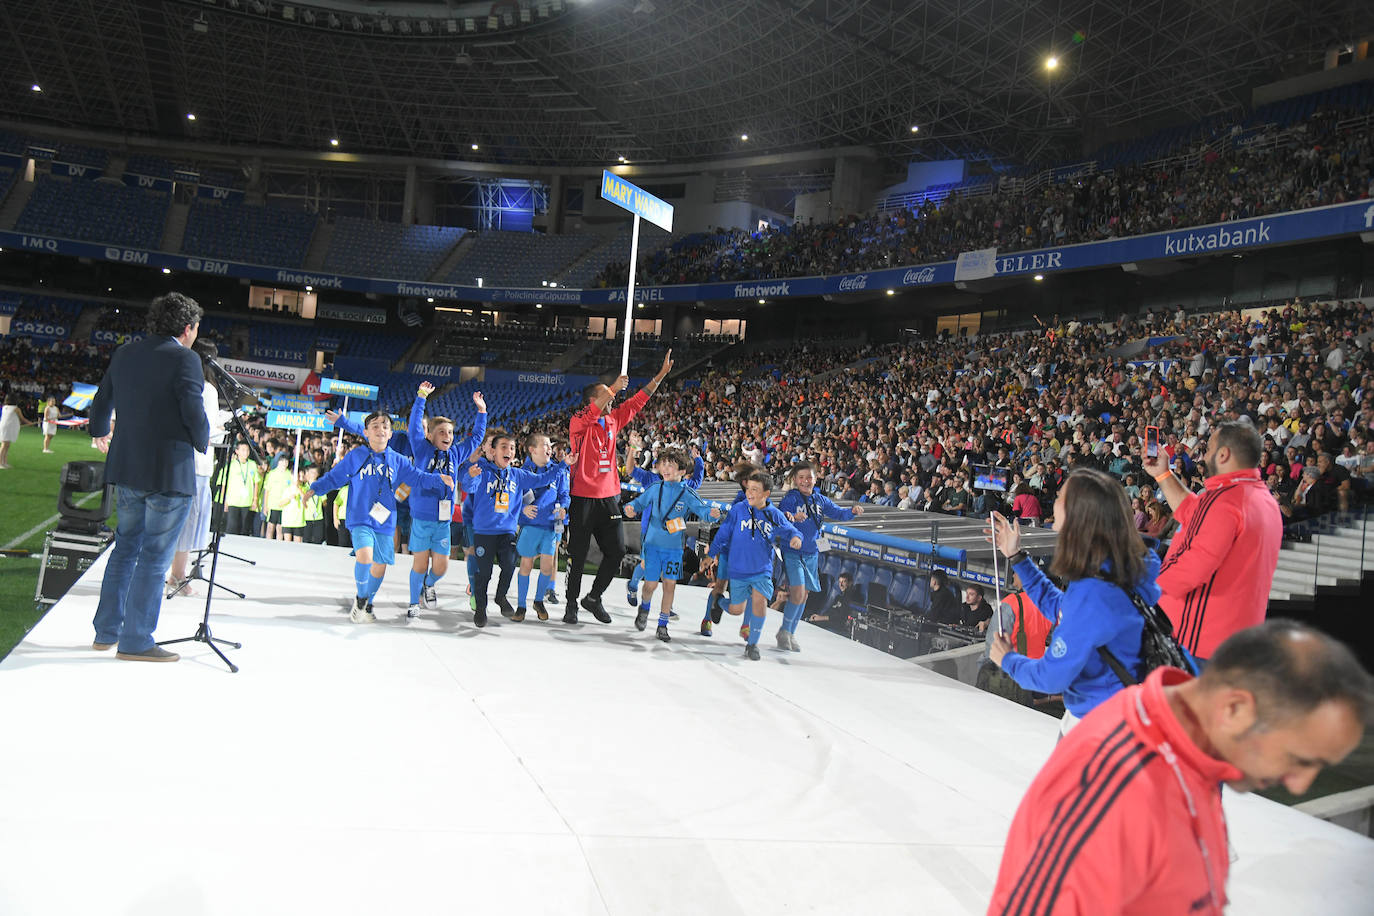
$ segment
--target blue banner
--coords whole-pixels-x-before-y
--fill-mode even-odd
[[[241,201],[245,196],[245,192],[241,190],[201,184],[197,191],[198,197],[214,200],[233,201]]]
[[[272,393],[270,398],[271,410],[276,411],[289,411],[305,413],[323,412],[324,404],[310,398],[294,395],[286,395],[279,393]]]
[[[97,386],[85,383],[74,382],[72,386],[73,392],[63,402],[64,406],[83,411],[87,409],[97,391]]]
[[[325,377],[321,379],[320,390],[322,394],[369,400],[376,400],[380,389],[374,385]]]
[[[1374,201],[1361,201],[1176,231],[1000,255],[995,258],[995,277],[1089,269],[1156,260],[1193,258],[1213,253],[1297,243],[1374,231]],[[410,297],[426,297],[454,301],[600,305],[625,302],[625,289],[495,288],[355,277],[193,257],[22,233],[0,232],[0,246],[180,271],[248,279],[276,285]],[[652,303],[790,298],[943,285],[955,283],[955,261],[842,275],[636,288],[636,300]],[[316,316],[384,324],[386,310],[355,306],[319,305]]]
[[[51,166],[51,171],[53,175],[87,179],[94,179],[103,175],[104,167],[82,164],[77,164],[54,161]]]
[[[69,329],[65,326],[39,320],[26,319],[11,321],[10,334],[46,340],[64,340],[68,337]]]
[[[123,183],[127,186],[166,192],[172,192],[174,183],[169,179],[126,172],[123,176]]]
[[[332,423],[322,414],[288,412],[277,410],[269,410],[266,421],[267,427],[285,429],[313,431],[329,431],[333,429]]]
[[[90,343],[97,345],[118,345],[134,340],[139,340],[147,336],[145,331],[115,331],[96,329],[91,332]]]
[[[257,345],[250,348],[252,357],[280,362],[296,364],[306,362],[306,351],[281,347]]]
[[[461,367],[443,364],[423,363],[412,363],[407,365],[406,371],[413,375],[423,376],[428,379],[455,379],[458,375]]]

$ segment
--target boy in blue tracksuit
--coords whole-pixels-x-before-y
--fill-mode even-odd
[[[412,518],[409,544],[413,557],[410,579],[410,602],[407,612],[408,620],[418,616],[421,603],[430,608],[436,608],[435,584],[446,574],[451,547],[450,530],[455,489],[451,487],[424,488],[414,492],[408,501]],[[454,442],[454,422],[446,417],[431,417],[426,424],[425,409],[428,397],[434,390],[434,385],[426,380],[420,385],[409,417],[408,436],[415,466],[425,471],[443,473],[460,479],[464,464],[481,445],[485,435],[487,419],[486,404],[480,391],[471,396],[478,411],[471,435],[464,442]]]
[[[525,620],[530,578],[536,557],[541,565],[533,606],[539,620],[546,621],[549,615],[543,602],[554,580],[556,552],[570,502],[569,475],[566,464],[559,462],[553,466],[562,469],[554,481],[524,492],[516,546],[519,562],[516,611],[511,619],[517,623]],[[543,471],[551,464],[552,446],[548,436],[536,433],[527,437],[525,446],[528,458],[524,468],[530,471]]]
[[[782,553],[788,586],[783,623],[777,634],[778,648],[800,652],[795,633],[809,594],[820,590],[818,566],[820,552],[830,549],[822,535],[821,526],[823,519],[846,521],[862,515],[863,507],[843,508],[815,489],[816,478],[813,466],[808,462],[800,462],[791,469],[795,486],[780,500],[779,509],[802,532],[803,544],[800,552],[784,545]]]
[[[723,613],[724,592],[729,578],[728,557],[722,555],[719,560],[708,596],[706,610],[700,625],[700,634],[704,636],[712,636],[714,623],[720,623]],[[745,501],[745,481],[749,475],[759,470],[758,466],[746,461],[737,463],[732,470],[732,477],[740,487],[733,499],[732,506]],[[748,639],[748,616],[740,628],[741,639]]]
[[[386,567],[395,560],[393,543],[398,498],[403,501],[411,490],[422,487],[452,487],[454,482],[450,475],[419,471],[403,456],[387,447],[391,434],[391,420],[385,413],[375,412],[367,416],[362,427],[368,445],[354,448],[323,476],[310,485],[311,494],[321,495],[348,484],[346,516],[356,561],[354,571],[357,593],[350,617],[353,622],[375,621],[371,603],[385,575]]]
[[[642,446],[642,439],[636,434],[631,437],[630,452],[626,463],[630,468],[629,479],[639,484],[644,491],[662,479],[660,475],[637,466],[635,459],[637,453]],[[632,608],[638,606],[640,585],[645,577],[645,566],[642,560],[634,569],[627,586],[627,601]],[[693,445],[693,472],[685,481],[687,487],[695,492],[704,480],[705,466],[697,448]],[[648,523],[646,518],[641,523],[641,546],[643,546]]]
[[[555,481],[558,474],[565,473],[554,463],[537,473],[511,466],[515,450],[514,437],[502,431],[492,436],[490,442],[496,461],[481,460],[471,466],[462,482],[464,491],[472,494],[474,535],[477,570],[473,584],[474,624],[483,628],[486,623],[487,590],[494,562],[500,561],[501,573],[496,599],[504,617],[513,616],[514,611],[505,596],[515,572],[515,529],[523,505],[521,493]],[[576,456],[570,454],[564,463],[569,467],[575,462]]]
[[[729,570],[730,614],[743,614],[747,603],[750,611],[749,628],[745,655],[752,661],[761,658],[757,644],[762,630],[768,602],[773,593],[771,573],[774,540],[788,545],[795,551],[804,546],[801,534],[776,507],[769,505],[768,498],[772,488],[771,476],[757,470],[744,480],[745,501],[734,504],[723,521],[708,551],[708,558],[727,557]]]
[[[676,582],[681,577],[685,530],[684,516],[691,514],[699,519],[719,517],[719,510],[710,507],[680,478],[687,461],[685,454],[673,449],[660,451],[656,465],[661,480],[652,484],[638,497],[624,507],[625,516],[632,518],[637,514],[642,517],[642,561],[645,572],[644,596],[635,620],[635,627],[642,631],[646,626],[655,584],[661,582],[664,587],[656,638],[666,642],[670,640],[668,628]]]

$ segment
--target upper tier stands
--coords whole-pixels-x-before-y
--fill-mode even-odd
[[[184,254],[256,264],[293,268],[302,267],[317,221],[315,215],[303,210],[225,202],[210,202],[199,199],[191,206],[182,248]]]
[[[560,285],[572,288],[585,288],[591,285],[596,275],[610,265],[628,262],[632,244],[632,223],[624,223],[616,230],[609,243],[603,248],[593,250],[566,272],[560,280]],[[671,234],[646,221],[641,221],[639,247],[640,256],[651,254],[689,234],[680,230]]]
[[[111,243],[146,249],[158,249],[161,240],[169,203],[167,194],[134,188],[109,180],[76,180],[40,175],[30,198],[16,222],[15,231],[48,235],[75,240]]]
[[[459,365],[483,365],[492,364],[511,369],[546,369],[554,359],[584,339],[584,332],[568,328],[554,329],[507,324],[499,326],[486,322],[464,320],[443,322],[432,355],[432,360]]]
[[[341,216],[335,223],[335,231],[325,262],[325,269],[347,275],[370,277],[420,280],[427,279],[466,231],[462,228],[421,225],[404,225]]]
[[[601,238],[593,234],[543,235],[539,233],[491,230],[479,233],[471,247],[446,278],[447,282],[475,286],[479,277],[486,286],[533,287],[554,278],[579,257],[597,244]]]
[[[56,160],[62,162],[81,165],[85,165],[102,170],[108,165],[110,155],[107,149],[68,143],[58,145]]]

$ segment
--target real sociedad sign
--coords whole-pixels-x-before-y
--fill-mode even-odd
[[[996,276],[1100,268],[1153,260],[1198,257],[1241,249],[1289,244],[1374,231],[1374,202],[1362,200],[1348,203],[1167,232],[1021,252],[999,252],[994,260]],[[0,232],[0,247],[42,251],[62,255],[300,286],[397,296],[420,296],[481,302],[544,303],[599,305],[625,302],[625,289],[582,290],[558,288],[516,289],[440,284],[345,276],[177,255],[25,233]],[[635,301],[682,302],[764,298],[809,297],[895,288],[942,285],[956,282],[955,260],[844,275],[789,278],[745,283],[728,282],[636,288]]]

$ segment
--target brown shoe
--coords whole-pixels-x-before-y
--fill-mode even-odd
[[[162,662],[174,662],[180,659],[178,654],[155,645],[142,652],[136,653],[117,652],[117,658],[125,660]]]
[[[96,651],[106,651],[114,647],[117,643],[102,643],[97,641],[92,643],[92,649]]]

